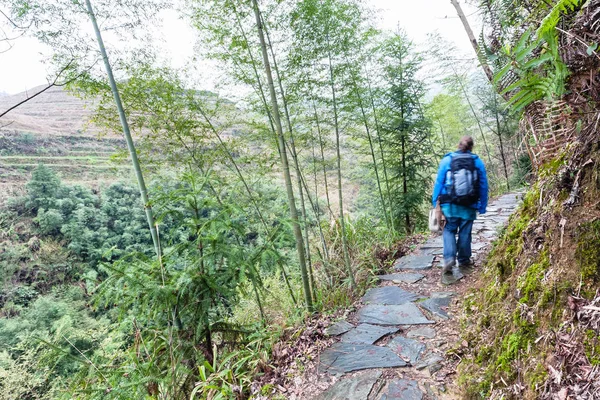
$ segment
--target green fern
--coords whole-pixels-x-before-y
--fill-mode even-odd
[[[516,111],[520,111],[535,101],[560,97],[564,94],[565,81],[569,71],[560,58],[558,32],[556,28],[563,15],[574,11],[588,0],[559,0],[548,12],[546,4],[539,7],[537,12],[543,12],[545,16],[537,28],[533,27],[527,30],[516,39],[513,45],[507,45],[503,48],[505,53],[501,58],[505,61],[494,77],[494,84],[498,86],[502,94],[512,94],[508,104]]]
[[[562,14],[566,14],[575,10],[579,6],[585,3],[588,0],[559,0],[552,9],[548,15],[544,18],[539,27],[536,33],[538,38],[545,38],[556,33],[556,28],[561,19]]]

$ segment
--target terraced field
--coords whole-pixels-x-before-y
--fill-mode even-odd
[[[96,188],[106,183],[121,179],[128,179],[130,172],[129,164],[123,162],[123,158],[118,156],[125,148],[125,144],[122,139],[112,138],[100,138],[88,136],[62,135],[46,135],[18,132],[0,132],[0,205],[9,197],[20,194],[31,175],[31,171],[40,164],[44,164],[56,171],[64,182],[81,184],[89,187]]]

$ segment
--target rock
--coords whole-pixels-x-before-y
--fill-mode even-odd
[[[452,274],[446,273],[442,273],[441,276],[441,283],[445,285],[451,285],[459,281],[459,280],[464,278],[464,275],[460,272],[458,268],[454,268],[452,272]]]
[[[369,289],[361,301],[366,304],[377,304],[400,305],[417,299],[417,295],[414,294],[395,286],[383,286],[385,287],[380,287]]]
[[[434,315],[445,320],[450,318],[445,309],[449,306],[451,300],[455,293],[432,293],[431,298],[424,301],[420,303],[421,306],[432,313]]]
[[[433,260],[433,256],[429,255],[410,255],[398,259],[394,265],[394,269],[399,270],[424,270],[432,268]]]
[[[436,335],[436,330],[430,327],[419,327],[421,328],[412,329],[412,330],[408,332],[406,336],[409,338],[424,338],[431,339],[435,337]]]
[[[441,234],[438,236],[432,237],[430,238],[419,247],[423,248],[438,247],[443,247],[443,237]]]
[[[400,379],[389,382],[391,383],[385,388],[377,399],[380,400],[423,400],[423,392],[420,390],[416,381],[412,381]]]
[[[442,363],[444,360],[444,358],[436,354],[433,354],[416,364],[415,367],[418,370],[422,370],[428,368],[430,373],[432,374],[438,371],[442,368]]]
[[[429,248],[421,248],[420,250],[422,255],[426,255],[431,256],[439,255],[443,254],[443,247],[431,247]]]
[[[480,242],[474,242],[471,247],[472,249],[472,251],[478,251],[484,249],[487,245],[488,247],[488,243]]]
[[[322,367],[330,373],[335,374],[340,374],[367,369],[404,367],[407,364],[400,357],[387,347],[363,344],[355,344],[343,342],[339,342],[334,344],[321,355],[320,362]]]
[[[385,281],[391,281],[395,283],[415,283],[423,279],[425,276],[421,274],[417,273],[395,273],[397,274],[383,275],[378,276],[379,279]]]
[[[341,337],[341,341],[350,343],[369,344],[373,344],[383,337],[389,334],[396,333],[399,329],[396,327],[388,327],[366,324],[360,324],[355,328],[347,332]]]
[[[431,374],[433,375],[434,374],[443,368],[442,367],[441,361],[440,363],[436,363],[432,365],[430,365],[428,369],[430,373]]]
[[[337,382],[325,392],[319,396],[316,397],[316,400],[340,400],[367,399],[375,384],[380,378],[383,372],[379,371],[364,371],[350,377],[345,377]]]
[[[354,326],[348,322],[344,320],[341,320],[326,328],[324,333],[328,336],[338,336],[343,334],[347,332],[351,329],[355,327]]]
[[[418,360],[420,356],[426,348],[425,344],[418,341],[398,336],[388,343],[388,347],[390,347],[396,354],[400,355],[403,359],[408,360],[411,364],[415,364]]]
[[[434,321],[428,320],[418,308],[417,306],[411,303],[406,303],[401,305],[367,305],[360,309],[357,314],[359,322],[380,325],[412,325],[433,323]]]
[[[425,387],[428,397],[433,400],[437,400],[437,397],[433,391],[432,386],[431,388],[431,383],[425,381],[424,386]]]

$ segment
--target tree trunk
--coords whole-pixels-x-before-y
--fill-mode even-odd
[[[379,173],[379,171],[376,158],[368,120],[363,103],[362,99],[357,82],[356,78],[353,74],[353,81],[355,92],[357,97],[360,110],[368,140],[371,155],[378,189],[386,223],[389,230],[391,227],[383,194]]]
[[[110,86],[112,91],[127,144],[138,183],[139,189],[151,235],[156,254],[159,259],[161,258],[161,249],[159,241],[158,230],[155,224],[152,209],[148,198],[146,186],[130,131],[128,123],[120,96],[104,44],[96,19],[90,0],[85,0],[89,16],[93,26],[108,77]]]
[[[501,157],[503,164],[504,172],[507,186],[507,190],[510,191],[510,182],[507,164],[502,135],[498,110],[498,105],[497,98],[495,93],[493,93],[494,99],[494,112],[496,121],[497,129],[497,134],[499,141]]]
[[[402,155],[403,185],[403,194],[405,205],[404,209],[405,216],[406,232],[409,236],[412,232],[411,226],[410,213],[407,207],[406,208],[407,201],[406,201],[408,193],[408,180],[406,168],[406,143],[405,145],[406,138],[403,132],[402,134],[401,143],[402,152],[401,150]]]
[[[300,201],[302,213],[302,219],[304,226],[304,237],[306,249],[306,256],[308,264],[310,286],[313,299],[316,300],[315,295],[315,282],[310,247],[308,224],[308,219],[304,197],[304,192],[302,182],[303,179],[295,143],[294,134],[286,96],[283,84],[270,37],[269,32],[262,18],[261,19],[273,62],[273,66],[277,80],[284,109],[284,113],[290,137],[291,152],[296,172],[297,178]],[[306,196],[310,197],[307,187],[306,189]]]
[[[325,163],[324,146],[321,127],[316,106],[313,100],[313,105],[315,117],[315,121],[319,138],[320,150],[322,167],[323,171],[325,190],[327,202],[327,207],[330,213],[330,216],[333,217],[333,213],[331,208],[331,204],[329,192],[329,187],[328,183],[327,172]]]
[[[455,8],[460,19],[463,25],[469,39],[478,59],[480,54],[479,47],[477,40],[463,11],[460,5],[457,0],[450,0],[452,4]],[[494,75],[491,69],[487,64],[480,62],[481,65],[490,83],[492,83]]]
[[[351,264],[346,235],[344,211],[343,210],[343,190],[341,168],[340,133],[337,100],[336,95],[335,82],[330,45],[329,40],[329,36],[327,33],[328,58],[329,64],[330,84],[332,93],[332,97],[334,116],[334,124],[336,140],[337,169],[338,181],[338,195],[339,209],[341,232],[345,266],[348,272],[351,282],[352,288],[357,288],[356,283]]]
[[[313,311],[313,305],[307,266],[306,263],[304,241],[298,218],[287,153],[285,143],[277,98],[264,34],[260,12],[257,0],[252,0],[257,25],[257,29],[263,57],[265,71],[267,78],[271,99],[272,114],[276,130],[286,189],[295,239],[301,272],[307,309],[311,314]]]
[[[456,78],[460,86],[464,96],[474,117],[476,121],[484,143],[484,147],[487,155],[489,166],[490,168],[492,165],[492,160],[491,155],[483,129],[481,125],[481,121],[479,119],[477,115],[474,107],[468,95],[466,88],[463,83],[454,66],[452,66],[453,71]]]
[[[377,136],[378,145],[382,162],[382,165],[387,194],[388,194],[389,210],[391,229],[395,231],[392,206],[392,201],[386,162],[383,147],[381,135],[381,130],[379,125],[379,121],[377,115],[373,92],[371,86],[369,76],[368,77],[368,70],[366,74],[367,78],[367,82],[369,90],[370,101],[374,119]]]

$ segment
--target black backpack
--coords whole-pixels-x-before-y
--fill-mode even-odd
[[[442,203],[449,203],[466,206],[471,206],[479,201],[480,195],[479,173],[475,165],[476,156],[471,153],[455,153],[450,155],[451,159],[450,168],[446,175],[446,183],[447,193],[441,200]]]

